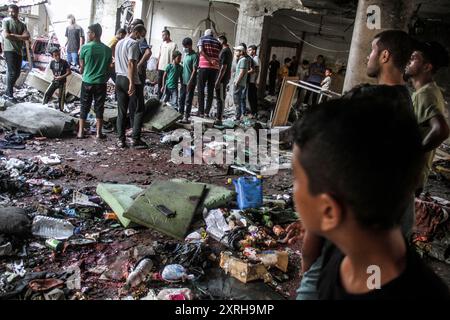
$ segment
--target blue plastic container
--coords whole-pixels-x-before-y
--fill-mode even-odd
[[[252,208],[260,208],[263,204],[263,199],[262,180],[256,177],[241,177],[236,180],[233,180],[235,187],[237,195],[237,200],[239,209],[242,210]]]

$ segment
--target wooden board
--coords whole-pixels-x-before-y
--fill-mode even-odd
[[[288,84],[287,81],[298,81],[300,77],[286,77],[283,81],[281,88],[272,120],[272,127],[279,126],[285,126],[288,120],[289,115],[292,105],[293,99],[298,87],[294,85]]]

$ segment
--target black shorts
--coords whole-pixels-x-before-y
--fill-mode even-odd
[[[94,102],[94,109],[97,119],[103,119],[104,107],[105,102],[107,94],[107,84],[90,84],[83,82],[81,89],[81,107],[80,118],[86,121],[87,116],[90,111],[93,100]]]

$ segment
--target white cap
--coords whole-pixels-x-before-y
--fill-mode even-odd
[[[243,46],[239,45],[239,46],[233,48],[234,50],[238,50],[244,52],[245,52],[245,48]]]
[[[212,36],[213,34],[213,33],[212,29],[206,29],[204,34],[206,35],[204,36]]]

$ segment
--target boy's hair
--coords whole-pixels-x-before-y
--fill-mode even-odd
[[[67,19],[70,19],[75,21],[75,16],[73,14],[69,14],[67,17]]]
[[[434,41],[430,42],[415,42],[414,46],[414,50],[420,51],[422,54],[425,61],[430,63],[433,67],[432,69],[432,73],[436,73],[440,68],[449,66],[449,54],[445,48],[439,43]]]
[[[182,41],[182,45],[185,46],[191,46],[193,43],[192,39],[188,37],[184,38]]]
[[[166,33],[170,38],[170,31],[167,29],[165,29],[161,32],[164,33]]]
[[[410,59],[412,52],[412,40],[409,35],[405,32],[401,30],[387,30],[377,34],[373,39],[378,39],[377,45],[380,53],[383,50],[388,50],[392,56],[393,62],[395,67],[403,71]]]
[[[285,58],[284,61],[285,65],[286,64],[292,61],[290,58]]]
[[[8,6],[8,9],[11,9],[17,12],[19,12],[19,7],[17,5],[13,4],[12,4]]]
[[[96,23],[89,26],[88,27],[89,30],[95,34],[96,38],[100,39],[102,35],[102,28],[100,24]]]
[[[248,48],[256,51],[257,50],[257,46],[255,45],[250,45]]]
[[[147,31],[144,25],[140,24],[136,25],[135,25],[132,30],[132,32],[136,32],[140,33],[145,32]]]
[[[56,47],[51,47],[49,51],[50,54],[52,55],[57,52],[60,52],[60,49]]]
[[[228,43],[228,41],[225,35],[222,35],[217,38],[221,40],[226,44]]]
[[[333,73],[333,70],[330,68],[326,68],[325,71],[330,71],[328,72]]]
[[[178,56],[182,56],[182,53],[180,51],[176,50],[175,50],[172,55],[172,60],[176,59]]]
[[[303,60],[302,61],[302,65],[308,65],[309,63],[309,61],[305,59]]]
[[[243,46],[245,51],[246,54],[247,49],[247,45],[244,43],[240,43],[239,46]]]
[[[364,94],[355,95],[353,98],[332,100],[309,110],[301,122],[296,123],[294,129],[295,144],[301,149],[300,162],[309,179],[309,189],[312,194],[327,193],[345,208],[352,211],[355,218],[362,227],[374,229],[390,229],[398,225],[411,200],[424,164],[424,156],[421,144],[421,134],[412,109],[408,103],[404,103],[397,88],[390,86],[374,86],[374,89]]]
[[[116,32],[116,34],[125,34],[128,32],[123,28],[119,28]]]

